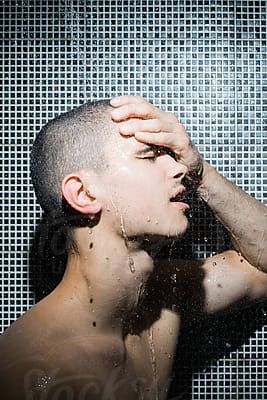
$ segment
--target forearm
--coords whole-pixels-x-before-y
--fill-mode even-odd
[[[240,252],[251,264],[258,268],[267,272],[267,208],[265,205],[246,193],[219,174],[211,165],[204,161],[204,166],[202,182],[197,190],[198,194],[213,211],[215,215],[222,223],[228,231],[233,244],[236,250]]]

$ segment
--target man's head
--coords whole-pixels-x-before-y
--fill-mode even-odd
[[[64,205],[68,205],[70,210],[89,222],[91,217],[101,214],[101,225],[105,231],[112,232],[119,236],[136,237],[145,235],[176,236],[185,232],[188,222],[183,210],[170,201],[182,188],[181,182],[188,169],[177,161],[175,156],[166,150],[137,141],[134,137],[124,137],[119,134],[118,125],[111,120],[111,107],[107,101],[90,104],[86,104],[57,118],[46,125],[41,131],[37,137],[33,147],[31,162],[31,168],[32,178],[38,200],[42,207],[49,215],[64,216]]]
[[[108,100],[87,103],[71,111],[65,113],[48,122],[42,129],[37,136],[32,148],[31,157],[31,176],[38,202],[47,214],[54,217],[61,217],[64,210],[64,204],[61,187],[63,178],[68,174],[83,169],[89,169],[97,172],[103,170],[105,165],[104,152],[104,144],[112,130],[112,122],[110,116],[111,107]]]

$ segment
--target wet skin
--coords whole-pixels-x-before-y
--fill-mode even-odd
[[[267,292],[267,285],[266,270],[266,252],[262,251],[256,268],[252,263],[262,247],[261,239],[266,220],[266,207],[229,183],[204,162],[188,138],[184,129],[171,114],[161,112],[140,98],[124,97],[113,107],[118,113],[112,115],[111,129],[115,131],[107,146],[107,170],[100,177],[87,170],[67,175],[62,184],[63,195],[72,207],[81,213],[102,216],[93,228],[79,228],[74,232],[80,254],[70,253],[64,278],[55,290],[12,325],[1,338],[0,392],[10,399],[34,398],[47,399],[59,399],[61,395],[73,399],[126,399],[165,399],[168,387],[177,340],[183,319],[187,314],[201,318],[206,314],[224,311],[264,298]],[[235,232],[236,249],[245,248],[245,257],[233,249],[205,260],[163,260],[159,263],[147,249],[149,241],[154,245],[164,237],[176,238],[183,235],[188,228],[187,208],[179,196],[184,189],[184,177],[190,174],[198,180],[202,161],[205,169],[198,187],[228,229]],[[248,209],[256,222],[254,236],[237,235],[236,224],[240,232],[248,231],[247,220]],[[231,190],[242,206],[237,225],[236,214],[231,211]],[[213,191],[217,184],[218,197]],[[225,205],[225,192],[229,203]],[[250,249],[245,243],[250,239]]]

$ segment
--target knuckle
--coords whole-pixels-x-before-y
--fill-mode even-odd
[[[168,117],[171,122],[175,123],[179,123],[179,121],[175,114],[174,114],[171,112],[167,112]]]
[[[135,120],[131,122],[131,128],[134,132],[141,131],[142,129],[141,125],[139,120]]]
[[[137,113],[137,108],[136,104],[130,103],[132,104],[128,104],[125,109],[127,116],[130,116],[135,115],[136,111]]]
[[[136,95],[137,100],[139,100],[141,102],[146,102],[146,101],[143,96],[139,96],[141,95],[137,96]]]
[[[155,132],[160,132],[162,129],[162,122],[159,120],[155,120],[154,123],[154,128]]]

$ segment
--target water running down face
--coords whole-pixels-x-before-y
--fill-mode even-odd
[[[185,189],[182,181],[188,171],[186,166],[178,162],[174,154],[168,149],[142,143],[137,141],[134,137],[126,138],[117,133],[112,135],[106,146],[106,156],[108,167],[101,179],[102,187],[102,203],[105,209],[111,210],[106,215],[113,229],[117,229],[123,216],[124,229],[128,238],[140,235],[156,235],[174,237],[183,235],[188,227],[188,220],[184,212],[190,207],[181,200]]]

